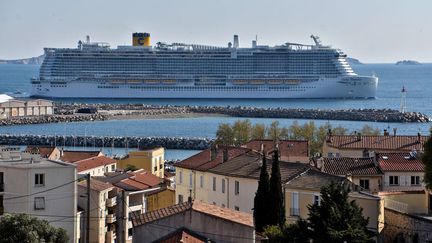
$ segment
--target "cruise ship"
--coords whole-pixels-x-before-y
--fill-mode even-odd
[[[250,47],[240,47],[238,35],[234,35],[234,39],[224,47],[179,43],[170,44],[159,42],[152,46],[149,33],[132,33],[132,45],[111,48],[107,42],[91,42],[89,36],[83,41],[78,42],[77,48],[44,48],[45,57],[40,69],[39,77],[31,79],[31,96],[36,97],[63,98],[263,98],[339,98],[343,99],[366,98],[375,98],[379,78],[372,76],[359,76],[352,69],[346,59],[346,55],[340,50],[322,44],[319,37],[312,35],[313,45],[287,43],[275,46],[258,45],[257,40],[253,40]]]

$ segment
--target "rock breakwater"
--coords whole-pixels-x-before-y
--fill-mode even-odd
[[[54,146],[93,147],[105,147],[138,148],[145,149],[157,147],[163,147],[167,149],[201,150],[208,148],[214,140],[205,138],[185,138],[163,137],[124,137],[102,136],[56,136],[34,135],[10,135],[4,134],[0,136],[0,145],[26,145],[49,146]]]

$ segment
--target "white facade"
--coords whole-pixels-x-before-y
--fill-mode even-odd
[[[60,227],[66,230],[71,242],[77,242],[77,207],[76,168],[73,164],[47,160],[31,156],[23,153],[23,157],[0,157],[0,178],[4,187],[0,191],[0,200],[3,200],[4,213],[25,213],[38,218],[48,220],[53,227]]]
[[[79,172],[78,174],[82,175],[89,174],[92,176],[104,176],[104,173],[113,172],[117,171],[116,170],[116,163],[112,163],[112,164],[103,165],[88,169],[89,170],[84,170]]]
[[[404,191],[417,190],[421,190],[425,189],[424,178],[424,172],[384,172],[384,180],[383,191]]]

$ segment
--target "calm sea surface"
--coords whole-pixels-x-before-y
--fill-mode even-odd
[[[384,108],[396,109],[400,107],[402,85],[408,90],[407,97],[407,110],[422,112],[432,117],[432,64],[427,64],[412,66],[397,66],[393,64],[366,64],[362,65],[352,65],[357,74],[366,75],[374,74],[379,77],[378,99],[356,100],[328,99],[324,100],[316,99],[297,99],[293,100],[275,99],[262,100],[258,99],[167,99],[147,99],[143,100],[135,99],[76,99],[58,100],[66,102],[109,103],[134,103],[188,105],[220,105],[270,107],[310,108],[331,109]],[[232,123],[239,118],[221,117],[159,119],[92,122],[85,122],[61,124],[50,124],[28,125],[9,127],[0,127],[0,133],[19,134],[40,134],[101,135],[132,136],[161,136],[184,137],[214,137],[218,124],[222,122]],[[0,65],[0,94],[5,93],[16,96],[28,96],[30,86],[29,79],[38,75],[39,65]],[[397,127],[399,134],[414,134],[418,132],[427,134],[431,124],[410,124],[339,121],[329,121],[335,125],[341,125],[353,130],[360,129],[365,123],[381,129]],[[252,123],[259,123],[270,124],[274,119],[260,119],[250,119]],[[281,125],[288,126],[294,121],[290,119],[278,119]],[[318,126],[328,121],[314,121]],[[302,123],[308,120],[298,120]]]

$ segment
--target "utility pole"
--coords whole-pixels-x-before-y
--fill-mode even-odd
[[[91,193],[90,186],[90,179],[91,177],[89,172],[86,176],[87,176],[87,209],[86,211],[87,215],[86,234],[86,243],[90,243],[90,191]]]

